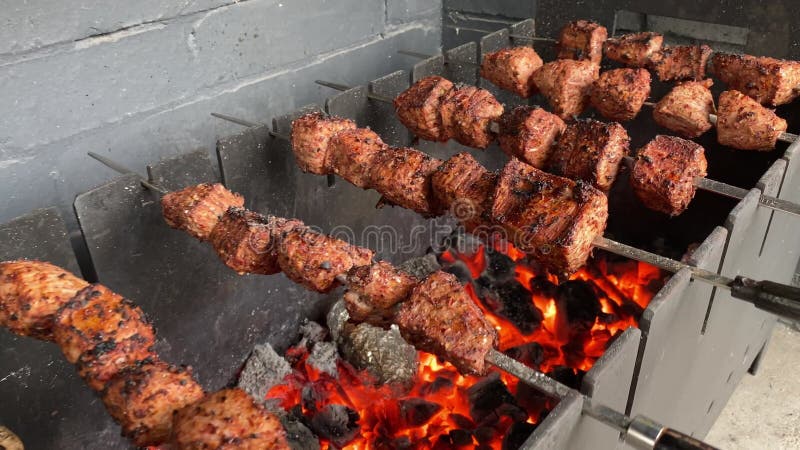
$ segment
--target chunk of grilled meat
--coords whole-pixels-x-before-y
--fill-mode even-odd
[[[328,292],[339,284],[335,277],[346,272],[353,267],[370,264],[373,254],[371,250],[346,243],[344,241],[303,228],[295,228],[283,234],[278,252],[278,262],[281,269],[287,278],[312,290],[319,292]]]
[[[440,215],[440,208],[436,201],[431,189],[431,176],[443,162],[413,148],[398,148],[390,147],[374,161],[371,174],[372,180],[371,186],[383,195],[383,199],[393,204],[409,209],[426,216]]]
[[[660,125],[687,138],[692,138],[700,136],[710,129],[713,125],[710,121],[709,115],[715,113],[714,100],[710,88],[713,82],[710,78],[702,81],[691,81],[678,84],[655,105],[653,112],[654,120]]]
[[[490,129],[491,122],[498,120],[503,113],[503,107],[489,91],[472,86],[462,86],[449,92],[442,101],[441,110],[442,122],[447,134],[458,142],[469,147],[483,149],[489,146],[494,139],[494,134]]]
[[[592,105],[598,110],[603,117],[616,121],[629,121],[636,117],[650,94],[650,87],[651,77],[649,71],[645,69],[635,69],[625,68],[611,70],[601,73],[598,79],[593,83],[590,100]]]
[[[560,59],[543,65],[533,76],[534,82],[543,95],[548,101],[555,113],[565,121],[581,114],[588,104],[592,85],[599,75],[599,65],[590,61],[576,61],[568,59]]]
[[[487,170],[468,153],[459,153],[446,160],[432,176],[432,182],[433,192],[439,203],[461,222],[468,232],[488,222],[487,212],[491,210],[492,193],[497,179],[497,175]]]
[[[242,207],[245,199],[240,195],[227,190],[221,183],[206,183],[188,187],[178,191],[171,192],[163,196],[161,201],[163,217],[169,226],[186,232],[202,241],[206,241],[222,215],[231,207]]]
[[[566,125],[561,118],[541,108],[532,106],[518,106],[508,113],[502,116],[499,125],[498,141],[502,150],[510,156],[516,157],[538,168],[543,168],[550,156],[555,142],[564,130]]]
[[[524,46],[506,48],[484,55],[481,65],[480,75],[502,89],[510,91],[526,99],[537,92],[531,77],[543,64],[542,60],[533,48]]]
[[[282,233],[296,227],[303,226],[302,222],[295,220],[289,220],[272,216],[266,217],[260,214],[241,208],[230,208],[223,216],[212,232],[209,239],[220,258],[227,266],[240,273],[273,274],[280,272],[277,260],[278,243]]]
[[[495,223],[504,228],[510,241],[522,251],[534,255],[542,265],[555,273],[571,274],[584,264],[590,255],[594,239],[603,234],[608,216],[607,198],[603,193],[587,183],[574,181],[543,172],[516,159],[512,159],[504,168],[497,183],[491,215]]]
[[[180,368],[161,362],[131,367],[123,370],[107,383],[102,393],[102,400],[108,412],[121,427],[123,436],[130,438],[137,447],[161,445],[168,442],[172,431],[173,413],[178,410],[201,399],[205,393],[199,384],[193,379],[190,368]]]
[[[203,399],[177,411],[174,418],[173,431],[173,442],[177,450],[198,450],[213,449],[236,450],[289,450],[285,432],[279,419],[254,401],[247,393],[237,388],[230,388],[206,395]]]
[[[559,59],[587,60],[597,64],[601,63],[603,51],[603,45],[608,36],[607,29],[597,23],[586,20],[578,20],[566,24],[562,29],[557,44]]]
[[[685,46],[666,47],[652,57],[651,62],[651,69],[655,71],[660,81],[675,81],[692,80],[697,81],[705,79],[705,70],[708,59],[713,50],[707,45],[691,45]]]
[[[61,268],[46,262],[30,260],[0,262],[0,325],[21,336],[28,336],[47,341],[53,341],[52,329],[57,310],[71,299],[82,289],[86,287],[88,283]]]
[[[639,68],[647,66],[654,55],[661,50],[663,43],[663,35],[651,32],[640,32],[609,38],[603,42],[603,51],[606,58],[616,61],[629,67]]]
[[[329,163],[328,152],[330,139],[343,131],[356,129],[356,124],[352,120],[335,117],[326,117],[323,113],[316,112],[303,115],[292,122],[291,140],[292,148],[298,167],[303,171],[321,175],[332,173]]]
[[[720,94],[716,126],[717,130],[717,139],[720,144],[743,150],[759,150],[768,151],[774,149],[778,138],[782,132],[787,131],[787,122],[775,114],[774,110],[762,106],[758,102],[738,91],[726,91]]]
[[[488,365],[485,361],[486,356],[497,344],[497,332],[484,316],[480,308],[475,303],[455,276],[445,272],[437,271],[413,288],[410,297],[399,305],[396,317],[396,322],[404,338],[418,349],[432,353],[453,364],[461,373],[483,375],[488,371]]]
[[[447,133],[442,124],[441,107],[444,98],[454,87],[453,83],[446,79],[438,76],[430,76],[419,80],[395,98],[394,104],[399,120],[415,135],[425,140],[445,142],[451,138]]]
[[[374,165],[376,159],[386,146],[378,135],[367,128],[357,128],[340,132],[329,141],[329,165],[335,173],[354,185],[365,189],[371,187],[370,171]]]
[[[627,154],[630,140],[625,128],[617,122],[607,123],[589,119],[577,121],[567,126],[564,132],[556,145],[548,165],[551,173],[572,179],[586,182],[603,191],[608,191],[616,178],[622,158]]]
[[[53,329],[54,338],[68,361],[76,364],[79,374],[90,387],[96,391],[100,391],[110,379],[122,370],[140,363],[153,361],[158,359],[152,349],[155,341],[155,333],[141,309],[128,300],[114,293],[102,285],[94,284],[83,289],[60,309],[56,316]]]
[[[682,213],[688,206],[695,194],[694,178],[706,176],[707,163],[703,147],[695,142],[672,136],[658,135],[638,151],[635,163],[631,173],[630,183],[635,193],[648,208],[674,216]]]
[[[396,312],[395,306],[406,299],[410,294],[412,289],[420,281],[383,260],[370,265],[354,267],[347,274],[347,286],[348,290],[344,296],[344,301],[351,320],[358,322],[366,322],[378,327],[385,327],[391,324]]]
[[[800,82],[800,62],[783,60],[767,57],[757,57],[749,55],[741,55],[721,53],[715,53],[712,59],[711,70],[713,74],[726,84],[729,89],[739,91],[751,97],[763,105],[776,106],[791,102],[800,95],[800,90],[796,90]]]

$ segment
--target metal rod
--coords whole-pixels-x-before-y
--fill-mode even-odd
[[[536,41],[557,42],[557,40],[552,38],[544,37],[529,36],[514,34],[509,34],[508,37],[515,39],[531,41]],[[486,34],[490,34],[500,30],[488,30],[470,27],[468,27],[448,24],[444,27],[456,30],[456,31],[461,30],[472,31]]]
[[[211,116],[225,120],[248,128],[260,127],[261,126],[266,126],[266,124],[247,121],[247,120],[231,116],[213,112],[212,111]],[[268,133],[270,136],[287,141],[291,140],[289,136],[277,133],[269,129]]]
[[[442,56],[444,60],[445,64],[452,63],[467,65],[470,65],[476,67],[481,67],[481,64],[476,62],[453,59],[450,58],[445,55],[433,55],[422,53],[404,50],[398,50],[399,54],[425,59],[430,58],[436,56]]]
[[[142,185],[146,188],[159,193],[163,195],[168,193],[169,191],[161,187],[150,182],[147,178],[128,168],[110,159],[93,152],[88,152],[88,155],[110,168],[122,174],[133,174],[138,176]]]
[[[314,80],[317,84],[337,90],[343,91],[353,88],[350,86],[346,85],[327,81],[323,80]],[[371,99],[386,103],[393,104],[394,100],[392,97],[385,96],[380,94],[373,93],[368,91],[366,96]]]

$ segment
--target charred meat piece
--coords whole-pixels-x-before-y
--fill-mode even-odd
[[[443,163],[437,172],[433,174],[432,181],[433,192],[439,203],[463,224],[467,230],[471,231],[487,222],[486,214],[491,208],[491,198],[497,178],[496,174],[488,171],[468,153],[460,153],[453,156]]]
[[[603,44],[603,50],[606,58],[616,61],[629,67],[639,68],[646,67],[654,55],[661,50],[663,43],[663,35],[651,32],[640,32],[609,38]]]
[[[578,121],[567,126],[564,132],[556,145],[548,165],[551,173],[572,179],[586,182],[603,191],[608,191],[616,178],[622,158],[627,154],[630,140],[625,128],[617,122],[607,123],[588,119]]]
[[[331,169],[328,165],[329,161],[328,154],[328,147],[330,139],[342,131],[356,129],[356,124],[352,120],[335,117],[326,117],[323,113],[316,112],[304,115],[296,119],[292,123],[291,140],[292,148],[297,164],[302,171],[322,175],[332,173]]]
[[[721,93],[719,99],[718,116],[716,125],[717,131],[717,139],[720,144],[743,150],[762,150],[767,151],[775,148],[776,142],[781,133],[787,131],[787,122],[775,114],[774,110],[763,107],[758,102],[738,91],[726,91]]]
[[[141,363],[154,361],[158,358],[152,350],[155,340],[155,332],[140,308],[102,285],[94,284],[83,289],[60,309],[56,317],[53,330],[55,339],[68,361],[77,365],[78,373],[90,387],[99,392],[111,378],[124,369]]]
[[[543,95],[548,101],[555,113],[565,121],[581,114],[588,104],[593,82],[599,77],[599,65],[588,61],[576,61],[568,59],[562,59],[545,64],[533,76],[534,82]]]
[[[601,73],[593,85],[590,99],[591,103],[600,113],[605,118],[616,121],[629,121],[636,117],[644,103],[650,94],[650,87],[651,77],[649,71],[645,69],[635,69],[625,68],[611,70]]]
[[[329,141],[329,165],[335,173],[354,185],[364,189],[371,187],[370,182],[370,172],[378,155],[384,150],[386,146],[378,135],[366,127],[340,132]]]
[[[202,241],[206,241],[222,215],[231,207],[242,207],[245,199],[240,195],[227,190],[221,183],[204,183],[165,194],[161,201],[163,217],[169,226],[186,232]]]
[[[431,176],[443,162],[413,148],[398,148],[390,147],[377,158],[372,167],[372,187],[383,195],[384,199],[393,204],[409,209],[426,216],[438,215],[440,210],[431,189]]]
[[[494,139],[494,135],[490,129],[491,122],[498,120],[503,113],[503,107],[489,91],[472,86],[464,86],[450,91],[442,102],[441,111],[442,122],[446,131],[449,136],[465,146],[482,149],[488,147]]]
[[[713,96],[710,90],[713,80],[707,79],[702,81],[692,81],[681,83],[676,86],[655,105],[653,112],[654,120],[660,125],[687,138],[692,138],[700,136],[710,129],[713,125],[710,121],[709,115],[715,113]]]
[[[510,91],[526,99],[536,93],[536,88],[530,76],[544,64],[542,60],[533,48],[524,46],[501,49],[492,53],[484,54],[479,75],[502,89]]]
[[[705,79],[705,70],[708,59],[713,50],[707,45],[691,45],[685,46],[665,47],[658,53],[653,56],[651,63],[651,69],[655,71],[659,80],[663,82],[670,81],[675,81],[692,80],[697,81]]]
[[[340,274],[344,274],[353,267],[370,264],[373,254],[371,250],[353,245],[332,237],[314,232],[308,229],[295,228],[283,234],[278,253],[278,262],[281,269],[287,278],[312,290],[319,292],[328,292],[339,284],[334,277]]]
[[[267,449],[272,450],[290,450],[284,429],[279,419],[254,401],[247,393],[237,388],[230,388],[206,395],[202,400],[176,411],[173,427],[173,443],[177,450],[200,450],[204,449],[247,450]]]
[[[453,83],[446,79],[438,76],[429,76],[418,81],[395,98],[394,104],[399,120],[415,135],[425,140],[445,142],[451,138],[443,128],[440,108],[444,98],[454,87]]]
[[[221,219],[212,232],[209,240],[215,249],[221,260],[230,268],[240,273],[274,274],[280,272],[277,260],[277,249],[281,234],[291,228],[303,226],[302,222],[295,220],[289,220],[272,216],[268,217],[242,208],[230,208]]]
[[[71,299],[82,289],[88,286],[87,282],[60,268],[47,262],[27,260],[0,262],[0,325],[21,336],[28,336],[47,341],[53,340],[52,328],[57,310]]]
[[[370,265],[354,267],[348,272],[347,281],[348,292],[343,297],[348,312],[351,319],[357,322],[366,322],[376,326],[385,327],[391,324],[395,314],[395,306],[406,299],[410,294],[412,288],[420,282],[414,277],[398,269],[386,262],[381,261]]]
[[[776,106],[788,103],[800,96],[800,90],[796,90],[800,82],[800,62],[783,60],[767,57],[757,57],[749,55],[741,55],[721,53],[715,53],[712,59],[711,72],[726,84],[729,89],[739,91],[751,97],[763,105]]]
[[[543,172],[516,159],[512,159],[504,168],[497,183],[491,215],[496,224],[502,226],[511,242],[521,250],[534,256],[541,265],[556,274],[571,274],[584,264],[590,255],[594,239],[603,234],[608,216],[607,198],[602,192],[583,182],[578,182]]]
[[[191,370],[172,366],[163,362],[157,362],[124,369],[108,382],[102,393],[102,400],[108,412],[122,428],[122,434],[132,440],[135,446],[139,447],[160,445],[168,442],[172,431],[173,413],[178,410],[199,400],[204,396],[203,388],[192,378]]]
[[[417,349],[432,353],[453,364],[461,373],[483,375],[489,370],[485,358],[497,343],[497,332],[454,275],[441,271],[437,271],[415,287],[407,300],[400,304],[396,317],[396,322],[404,338],[414,345]]]
[[[501,148],[508,156],[516,157],[538,168],[543,168],[550,156],[554,143],[564,130],[566,125],[561,118],[538,107],[528,106],[518,106],[510,112],[502,116],[499,125],[498,141]]]
[[[695,142],[672,136],[659,135],[639,150],[631,175],[630,183],[635,193],[648,208],[674,216],[683,213],[695,195],[694,178],[706,176],[707,163],[703,147]]]
[[[607,29],[597,23],[585,20],[578,20],[569,23],[562,28],[557,45],[559,59],[587,60],[597,64],[601,63],[603,50],[603,44],[607,38]]]

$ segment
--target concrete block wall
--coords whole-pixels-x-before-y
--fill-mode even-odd
[[[308,103],[321,103],[332,92],[313,83],[318,78],[358,84],[399,69],[410,68],[409,61],[396,57],[396,49],[411,48],[435,53],[441,45],[441,1],[395,0],[364,2],[353,0],[200,0],[123,2],[33,0],[4,4],[0,32],[0,223],[38,207],[57,205],[74,236],[77,229],[71,210],[75,195],[110,178],[114,174],[85,155],[89,150],[107,155],[143,173],[145,163],[200,147],[212,152],[217,137],[237,130],[237,126],[209,116],[214,111],[236,115],[252,121],[264,121]]]

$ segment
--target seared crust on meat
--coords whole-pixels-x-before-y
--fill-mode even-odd
[[[213,449],[236,450],[289,450],[285,432],[279,419],[254,401],[247,393],[237,388],[230,388],[206,395],[202,400],[176,411],[173,427],[173,443],[178,450],[209,450]]]
[[[717,139],[720,144],[743,150],[771,150],[775,147],[777,140],[781,133],[787,131],[787,122],[775,114],[774,110],[763,107],[758,102],[738,91],[726,91],[720,94],[719,101],[717,124]]]
[[[339,284],[335,277],[340,274],[344,274],[352,267],[370,264],[373,254],[371,250],[353,245],[332,237],[317,233],[308,229],[295,228],[283,234],[278,253],[278,262],[281,269],[287,278],[312,290],[319,292],[328,292]]]
[[[567,24],[562,28],[557,45],[559,59],[587,60],[597,64],[601,63],[602,57],[603,44],[607,38],[608,33],[606,28],[599,24],[588,20],[577,20]]]
[[[432,177],[433,192],[439,203],[463,224],[468,232],[488,222],[487,214],[491,208],[492,195],[497,178],[496,174],[488,171],[468,153],[460,153],[453,156],[443,163],[438,170]]]
[[[395,314],[395,306],[406,299],[410,294],[412,288],[420,281],[383,260],[370,265],[354,267],[347,274],[347,286],[348,290],[344,296],[344,301],[351,320],[358,322],[366,322],[378,327],[385,327],[391,324]]]
[[[663,43],[663,35],[651,32],[640,32],[609,38],[603,42],[603,51],[606,58],[616,61],[630,67],[638,68],[647,66],[654,54],[661,50]]]
[[[76,364],[79,373],[86,383],[96,391],[100,391],[110,379],[122,370],[140,363],[153,361],[158,358],[152,350],[155,340],[154,330],[139,307],[102,285],[94,284],[83,289],[60,309],[55,319],[53,333],[56,342],[69,362]]]
[[[454,87],[453,83],[446,79],[438,76],[430,76],[419,80],[395,98],[394,104],[399,120],[415,135],[425,140],[445,142],[451,138],[442,127],[442,119],[440,110],[443,99]]]
[[[680,214],[687,208],[695,193],[694,178],[705,177],[707,166],[703,147],[695,142],[672,136],[659,135],[638,151],[630,181],[634,192],[647,207],[674,216]]]
[[[379,135],[367,128],[355,128],[357,129],[343,131],[330,139],[328,152],[329,162],[332,171],[354,185],[365,189],[370,187],[370,174],[377,157],[386,147]]]
[[[536,87],[531,79],[532,74],[542,66],[542,60],[533,48],[525,46],[521,46],[503,49],[483,55],[480,72],[481,76],[501,88],[512,92],[526,99],[536,93]]]
[[[404,338],[421,350],[436,354],[454,365],[461,373],[483,375],[488,371],[488,365],[485,361],[486,356],[497,343],[497,332],[454,275],[438,270],[413,289],[410,297],[398,307],[396,322]]]
[[[687,138],[693,138],[701,135],[713,127],[709,115],[715,113],[714,100],[710,88],[713,82],[710,78],[702,81],[691,81],[678,84],[656,104],[653,110],[653,117],[658,124]]]
[[[413,148],[400,148],[390,147],[374,162],[372,170],[372,187],[383,195],[384,199],[393,204],[409,209],[426,216],[440,215],[441,210],[431,190],[431,176],[443,162]]]
[[[516,159],[512,159],[504,168],[497,183],[491,215],[495,223],[503,227],[509,240],[522,251],[533,254],[542,265],[555,273],[572,273],[584,264],[590,255],[594,239],[602,235],[608,216],[607,198],[603,193],[587,183],[574,181],[543,172]]]
[[[590,99],[591,103],[605,118],[616,121],[629,121],[636,117],[644,103],[650,94],[651,75],[647,69],[626,69],[614,69],[601,73],[593,85]]]
[[[488,147],[495,138],[490,128],[491,122],[499,120],[503,113],[503,107],[489,91],[472,86],[463,86],[449,92],[442,102],[441,111],[442,123],[448,135],[465,146],[482,149]]]
[[[565,121],[581,114],[588,104],[593,82],[599,77],[599,65],[590,61],[576,61],[568,59],[560,59],[543,65],[533,76],[534,82],[541,92],[547,99],[554,112]]]
[[[102,393],[102,400],[108,412],[122,428],[122,435],[130,438],[137,447],[156,446],[168,442],[172,431],[173,413],[178,410],[201,399],[204,394],[203,390],[193,378],[190,368],[180,368],[161,362],[131,367],[123,370],[107,383]]]
[[[739,91],[751,97],[763,105],[776,106],[791,102],[800,95],[800,91],[795,89],[800,85],[800,62],[783,60],[767,57],[757,57],[749,55],[741,55],[721,53],[715,53],[712,59],[711,71],[718,78],[727,85],[729,89]]]
[[[298,167],[303,171],[321,175],[333,173],[328,165],[329,161],[328,154],[328,147],[330,139],[341,131],[356,129],[356,124],[352,120],[336,117],[326,117],[323,113],[316,112],[303,115],[292,122],[291,140],[292,148]]]
[[[230,207],[243,207],[244,199],[241,195],[231,192],[219,183],[204,183],[165,194],[161,200],[163,217],[169,226],[186,232],[202,241],[206,241],[220,218]]]
[[[549,171],[554,174],[575,180],[580,180],[586,182],[603,191],[608,191],[616,178],[622,158],[628,153],[630,139],[624,127],[618,123],[613,122],[607,123],[589,119],[577,121],[567,126],[564,132],[556,145],[549,162]]]
[[[690,80],[699,81],[705,78],[705,70],[708,59],[712,53],[712,49],[706,45],[691,45],[685,46],[665,47],[651,58],[651,69],[655,71],[660,81],[677,81]]]
[[[277,249],[281,234],[291,228],[303,226],[302,222],[295,220],[289,220],[272,216],[268,217],[242,208],[230,208],[224,215],[212,232],[209,240],[220,258],[227,266],[240,273],[274,274],[280,271],[277,261]]]
[[[82,289],[86,287],[88,283],[61,268],[46,262],[30,260],[0,262],[0,325],[21,336],[28,336],[43,340],[50,341],[54,340],[52,331],[55,315],[59,309],[77,294]]]
[[[502,116],[499,125],[498,141],[502,150],[510,156],[516,157],[538,168],[543,168],[552,153],[553,145],[564,130],[566,126],[563,120],[554,114],[548,112],[541,108],[533,106],[518,106],[508,113]]]

